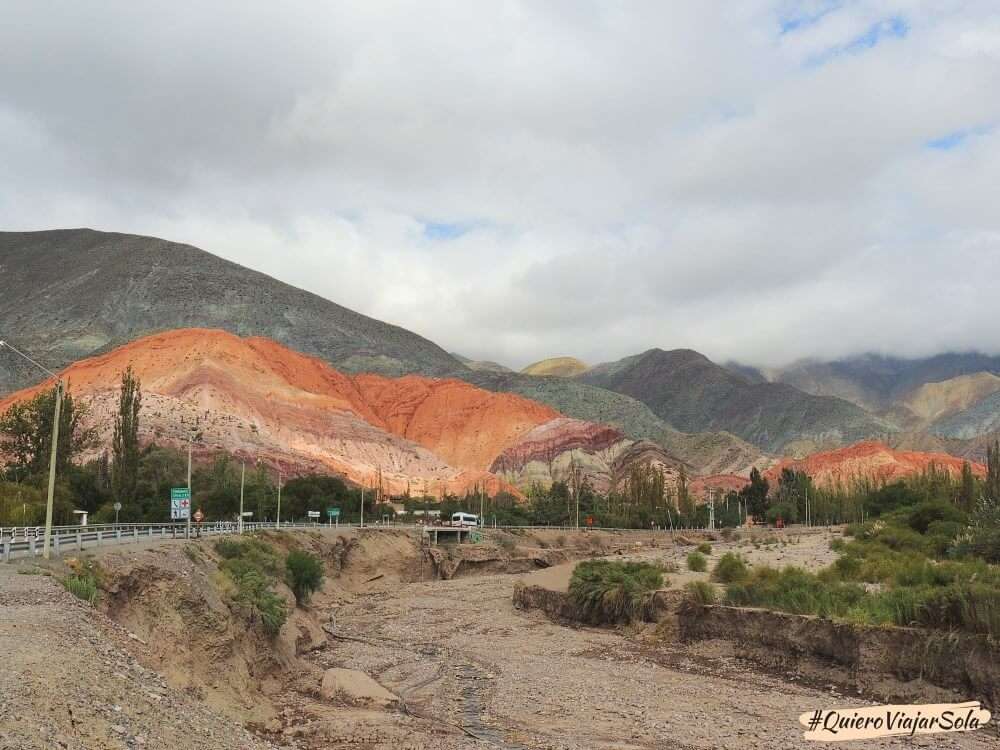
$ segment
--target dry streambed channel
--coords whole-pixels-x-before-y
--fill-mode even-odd
[[[867,705],[867,701],[819,680],[763,671],[736,657],[729,643],[708,641],[688,643],[658,637],[652,625],[614,630],[557,624],[536,611],[518,611],[511,602],[516,582],[546,581],[550,586],[567,577],[573,562],[530,574],[470,576],[452,580],[403,583],[361,595],[335,611],[337,637],[321,659],[367,672],[403,698],[414,715],[439,724],[443,735],[410,734],[411,747],[599,748],[703,748],[727,746],[776,749],[815,746],[803,740],[797,715],[811,709]],[[827,535],[818,534],[768,548],[741,548],[756,563],[825,565],[832,559]],[[996,735],[976,734],[868,741],[864,747],[995,748]],[[624,557],[675,562],[683,560],[691,546],[645,543],[624,550]],[[668,574],[674,588],[697,574]],[[717,542],[715,556],[738,545]]]
[[[684,641],[651,623],[609,630],[555,622],[540,611],[516,608],[512,595],[519,584],[565,587],[575,559],[596,555],[657,561],[682,568],[691,541],[643,534],[601,537],[551,532],[518,537],[516,554],[509,539],[501,539],[510,559],[476,550],[463,564],[428,563],[427,554],[403,535],[316,538],[309,543],[328,560],[328,583],[307,609],[297,612],[280,661],[263,667],[261,649],[233,631],[222,601],[214,601],[212,567],[181,542],[128,552],[110,552],[100,561],[121,587],[97,612],[72,599],[47,576],[0,575],[0,591],[20,590],[0,620],[0,661],[9,666],[2,683],[19,688],[1,696],[0,748],[135,748],[145,746],[240,748],[391,748],[624,749],[737,747],[776,750],[816,746],[803,740],[798,714],[815,709],[866,705],[866,701],[820,679],[761,669],[740,658],[725,640]],[[832,557],[827,533],[786,537],[784,544],[749,545],[716,540],[712,558],[732,549],[744,553],[752,563],[826,565]],[[129,691],[117,688],[122,667],[107,668],[109,652],[131,652],[141,665],[129,668],[155,683],[171,705],[193,707],[169,722],[156,722],[156,708],[132,702]],[[857,747],[994,748],[1000,741],[993,731],[871,741]],[[199,652],[157,647],[172,626],[185,633],[194,617],[208,636],[217,625],[217,638]],[[102,683],[90,688],[87,680],[52,682],[45,678],[44,653],[73,653],[73,674],[101,674]],[[10,715],[18,715],[18,741],[4,743]],[[702,574],[667,573],[673,589]],[[184,731],[183,715],[197,716],[201,734]],[[88,724],[88,741],[74,741],[81,715]],[[249,726],[257,737],[241,740],[240,723]],[[47,715],[37,715],[38,696],[46,696]],[[81,649],[72,632],[92,633]],[[240,692],[227,694],[239,672]],[[431,575],[435,569],[454,577],[443,581]],[[71,705],[76,725],[62,718]]]

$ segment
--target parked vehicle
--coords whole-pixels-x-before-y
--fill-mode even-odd
[[[479,526],[479,520],[477,515],[461,512],[457,512],[451,515],[451,526],[474,527]]]

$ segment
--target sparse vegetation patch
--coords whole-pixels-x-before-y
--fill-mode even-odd
[[[586,621],[595,624],[613,624],[648,619],[652,602],[652,594],[664,585],[662,569],[649,563],[594,560],[579,563],[574,570],[569,585],[569,596]]]

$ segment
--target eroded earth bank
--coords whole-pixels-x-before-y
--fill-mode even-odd
[[[863,705],[867,699],[809,674],[769,671],[739,658],[729,643],[717,640],[685,641],[652,624],[613,630],[559,624],[538,610],[516,609],[512,596],[516,584],[562,586],[575,559],[606,555],[680,562],[691,547],[669,535],[547,532],[490,535],[485,543],[428,551],[413,532],[401,530],[267,534],[263,539],[277,552],[303,547],[324,560],[326,584],[301,608],[283,582],[274,587],[291,612],[277,635],[268,635],[257,614],[236,606],[214,540],[172,541],[101,550],[83,560],[65,560],[46,568],[27,562],[0,566],[0,749],[18,748],[340,748],[806,748],[797,716],[811,709]],[[829,537],[816,534],[744,550],[763,562],[823,565],[829,561]],[[996,748],[998,737],[991,731],[869,742],[864,747]],[[81,564],[97,571],[100,591],[95,608],[67,593],[56,579]],[[683,585],[689,573],[670,573],[671,587]],[[715,541],[719,553],[738,542]]]

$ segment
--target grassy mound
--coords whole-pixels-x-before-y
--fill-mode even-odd
[[[649,618],[653,592],[665,585],[661,568],[650,564],[601,560],[580,562],[574,570],[569,585],[569,596],[585,620],[593,624],[614,624]]]
[[[733,553],[727,552],[720,559],[713,570],[711,576],[713,580],[723,583],[731,583],[744,580],[749,576],[749,570],[743,558]]]
[[[701,553],[696,551],[688,554],[686,562],[688,569],[694,572],[704,572],[707,568],[707,558]]]

